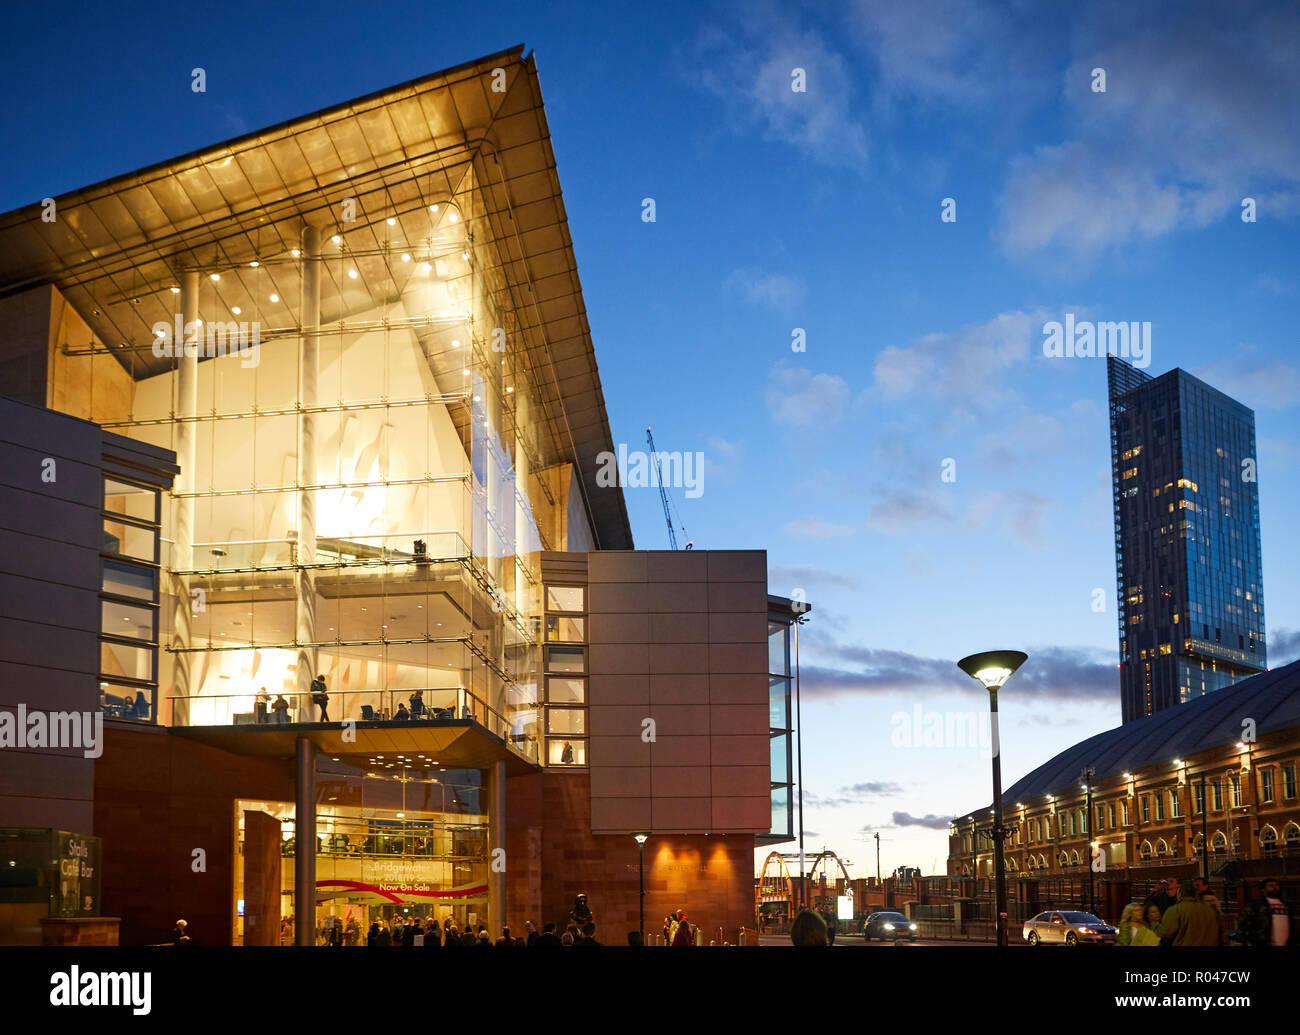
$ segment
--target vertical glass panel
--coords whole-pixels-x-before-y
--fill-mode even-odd
[[[154,563],[156,558],[157,531],[122,522],[105,519],[103,525],[103,552]]]
[[[585,740],[557,738],[547,739],[547,761],[549,765],[557,766],[564,765],[586,765],[585,748]]]
[[[585,610],[585,591],[583,587],[548,586],[546,590],[546,605],[548,611],[573,612],[581,612]]]
[[[788,735],[783,734],[770,737],[770,747],[771,783],[785,783],[789,781],[789,768],[787,755],[789,742]]]
[[[789,626],[783,623],[775,622],[768,622],[769,674],[786,675],[790,674],[789,659]]]
[[[548,672],[577,673],[584,671],[584,649],[572,647],[546,647],[546,667]]]
[[[104,510],[134,518],[138,520],[153,523],[157,521],[158,490],[139,486],[106,477],[104,481],[104,495],[103,506]]]
[[[105,560],[103,569],[102,592],[151,601],[155,599],[157,592],[157,572],[153,569],[122,562]]]
[[[553,704],[585,704],[585,680],[574,678],[561,678],[551,677],[547,679],[548,701]]]
[[[101,632],[111,635],[146,641],[154,641],[154,617],[156,613],[153,609],[114,601],[101,600]]]

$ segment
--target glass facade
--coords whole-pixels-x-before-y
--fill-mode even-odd
[[[1267,668],[1254,419],[1252,411],[1177,368],[1154,379],[1111,356],[1108,360],[1122,704],[1123,720],[1130,721],[1222,688]]]
[[[479,770],[422,768],[378,757],[365,769],[339,762],[321,761],[317,777],[315,927],[317,944],[329,944],[336,936],[342,944],[363,944],[372,923],[380,920],[390,929],[406,917],[443,923],[449,919],[460,928],[486,921],[488,906],[488,820]],[[297,904],[293,858],[296,808],[292,802],[236,801],[236,816],[242,865],[236,867],[235,902],[237,941],[244,935],[247,866],[257,865],[258,853],[248,850],[249,832],[246,812],[263,812],[279,823],[280,917],[294,916]]]
[[[768,844],[791,839],[794,835],[793,814],[793,718],[792,707],[793,655],[791,645],[793,623],[792,616],[773,611],[768,620],[770,766],[771,827],[768,835],[757,837],[757,844]]]
[[[124,514],[105,518],[105,565],[106,620],[105,664],[118,679],[162,685],[159,720],[197,726],[320,719],[310,682],[319,675],[327,680],[329,719],[474,718],[535,761],[543,750],[539,703],[543,674],[581,674],[582,648],[550,648],[543,665],[542,645],[583,639],[583,615],[571,613],[571,595],[542,601],[539,551],[565,548],[565,533],[582,535],[567,500],[572,470],[535,363],[549,363],[542,350],[528,349],[472,162],[433,171],[414,165],[370,194],[359,194],[351,221],[321,195],[315,222],[330,221],[315,245],[278,224],[196,252],[197,276],[164,294],[178,311],[192,305],[200,330],[214,323],[257,344],[199,358],[191,403],[180,359],[167,357],[136,373],[129,419],[104,426],[177,452],[183,475],[161,517],[162,543],[132,493],[117,492]],[[137,563],[162,564],[161,606],[146,599],[154,587]],[[159,613],[149,653],[137,649],[148,607]],[[288,708],[258,708],[262,693]]]

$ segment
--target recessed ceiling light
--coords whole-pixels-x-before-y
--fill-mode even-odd
[[[180,293],[181,289],[177,286],[172,286],[170,289],[171,293]]]
[[[466,377],[470,375],[470,371],[469,369],[465,369],[464,368],[463,373]]]
[[[431,272],[432,266],[426,262],[421,264],[420,268],[420,272],[427,274]]]
[[[453,339],[451,342],[451,346],[455,348],[456,347],[460,347],[461,343],[458,339]]]
[[[431,204],[429,207],[429,211],[433,212],[437,212],[439,210],[439,206],[436,204]]]
[[[296,258],[301,254],[299,249],[295,248],[291,250],[291,255]]]
[[[468,261],[470,257],[470,253],[467,251],[463,251],[461,255],[463,260]]]
[[[507,393],[513,393],[514,389],[513,386],[508,386],[506,389]]]
[[[354,269],[350,269],[348,272],[348,277],[351,279],[357,279],[358,275],[357,271]]]
[[[392,226],[396,224],[396,219],[392,217],[388,217],[386,221],[389,226]]]
[[[409,253],[403,253],[401,256],[401,261],[405,263],[411,261],[411,257]]]
[[[220,275],[221,274],[217,273],[210,274],[210,279],[215,282],[220,280]]]
[[[279,303],[280,299],[277,293],[273,293],[269,296],[271,303]]]
[[[249,263],[252,268],[257,268],[260,264],[258,260],[254,260]]]
[[[333,243],[337,244],[341,243],[341,237],[338,235],[333,235],[332,239]]]
[[[449,222],[454,223],[458,221],[459,217],[455,211],[451,211],[449,214]]]
[[[234,315],[240,315],[242,311],[239,306],[235,306],[231,308]]]

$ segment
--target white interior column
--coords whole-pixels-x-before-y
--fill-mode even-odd
[[[316,413],[311,411],[318,403],[320,292],[319,230],[308,225],[302,232],[302,280],[301,312],[302,328],[298,378],[298,433],[297,456],[298,511],[295,582],[296,688],[300,695],[296,700],[299,721],[314,721],[320,713],[309,697],[310,681],[317,675],[318,652],[310,645],[317,640],[315,574],[313,567],[316,557],[316,490],[304,488],[317,483],[316,454]],[[341,698],[333,696],[334,687],[330,687],[332,704],[341,705]]]
[[[182,339],[173,343],[178,365],[175,438],[177,461],[180,470],[173,487],[171,571],[192,569],[195,525],[195,498],[191,495],[196,489],[197,424],[198,354],[204,330],[195,324],[199,317],[199,271],[189,270],[181,274]],[[192,646],[192,617],[194,602],[191,596],[191,577],[172,575],[173,613],[173,646],[181,650],[174,655],[172,725],[183,726],[190,723],[190,699],[192,695],[190,655],[184,650]],[[187,343],[192,333],[195,339],[192,346]]]

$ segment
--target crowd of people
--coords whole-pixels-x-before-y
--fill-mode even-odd
[[[1227,946],[1232,938],[1220,902],[1203,878],[1196,877],[1190,885],[1181,885],[1177,879],[1162,880],[1144,902],[1134,902],[1125,907],[1120,920],[1116,945],[1122,946]],[[1249,900],[1236,925],[1236,941],[1251,947],[1288,946],[1300,940],[1290,918],[1289,909],[1276,878],[1260,882],[1258,896]]]
[[[596,939],[596,924],[590,920],[580,926],[571,922],[563,932],[557,932],[557,924],[548,921],[540,932],[532,921],[527,922],[525,934],[513,936],[509,927],[503,927],[501,936],[493,940],[486,926],[466,923],[462,929],[451,916],[439,923],[435,918],[406,916],[388,921],[377,919],[371,925],[364,944],[370,947],[480,948],[489,947],[577,947],[581,948],[600,947],[603,943]],[[638,932],[629,932],[628,944],[639,944]]]

